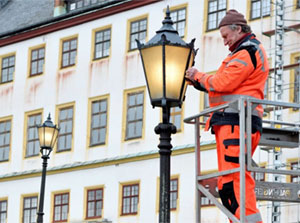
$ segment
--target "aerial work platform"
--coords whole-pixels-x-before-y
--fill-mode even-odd
[[[215,107],[206,109],[196,115],[186,118],[184,122],[190,124],[194,124],[195,130],[195,148],[196,186],[197,190],[196,197],[196,222],[201,223],[201,194],[205,196],[229,218],[234,222],[245,223],[245,171],[247,170],[252,172],[265,173],[290,176],[300,176],[300,170],[275,169],[263,168],[259,167],[251,157],[251,115],[253,110],[260,104],[265,107],[265,111],[272,112],[276,112],[276,110],[291,109],[300,109],[299,104],[254,99],[252,98],[243,97],[232,102]],[[213,112],[219,111],[226,108],[234,109],[239,113],[240,133],[240,142],[240,167],[224,171],[202,175],[200,159],[201,155],[200,150],[200,126],[206,124],[200,121],[201,117],[206,116]],[[299,135],[300,128],[300,123],[294,123],[268,120],[265,116],[263,119],[263,130],[259,146],[264,150],[270,150],[278,148],[295,149],[299,151],[298,154],[300,154]],[[256,192],[257,200],[263,200],[285,202],[295,202],[300,203],[300,183],[286,183],[276,182],[256,181]],[[217,185],[216,178],[227,174],[239,172],[241,181],[240,182],[240,221],[226,208],[222,204],[218,199]],[[272,115],[266,115],[267,118]],[[247,153],[247,155],[242,155]]]

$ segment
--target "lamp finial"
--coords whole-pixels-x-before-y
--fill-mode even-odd
[[[47,121],[51,121],[51,118],[50,111],[47,118]]]
[[[163,23],[163,25],[167,24],[171,26],[173,25],[173,22],[170,16],[170,11],[169,6],[167,6],[165,19],[164,19],[162,23]]]

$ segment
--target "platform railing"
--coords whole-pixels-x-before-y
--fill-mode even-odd
[[[195,130],[195,153],[196,187],[196,223],[201,222],[201,193],[203,194],[215,205],[230,219],[234,222],[246,223],[245,206],[245,170],[249,171],[274,174],[278,174],[300,176],[300,171],[291,170],[271,169],[263,168],[253,165],[253,161],[251,155],[251,145],[252,113],[258,105],[263,105],[268,110],[273,111],[285,109],[300,109],[300,105],[298,104],[255,99],[241,96],[240,98],[234,101],[211,108],[205,109],[198,114],[184,119],[184,122],[188,124],[194,124]],[[201,155],[200,150],[200,126],[206,124],[199,119],[214,112],[221,111],[227,108],[233,109],[239,114],[239,119],[240,141],[239,143],[240,149],[239,159],[240,167],[215,173],[201,175],[201,167],[200,160]],[[241,173],[240,174],[240,219],[238,219],[225,207],[220,202],[210,191],[201,184],[201,181],[208,179],[226,175],[237,172]],[[284,125],[293,127],[291,136],[286,138],[287,129],[271,128],[275,135],[275,143],[272,143],[274,138],[270,137],[264,135],[264,129],[260,140],[266,145],[275,146],[272,144],[281,144],[290,148],[295,147],[299,148],[299,124],[295,123],[274,121],[263,120],[263,126],[268,125]],[[300,202],[300,189],[298,184],[291,185],[290,183],[292,194],[297,197],[285,201],[299,202]],[[274,189],[288,186],[286,184],[271,182],[261,182],[262,186],[274,188]],[[274,198],[275,200],[284,201],[284,199]],[[284,140],[283,144],[280,140]],[[270,110],[271,106],[274,108]],[[246,140],[246,147],[245,144],[245,138]],[[292,140],[292,143],[288,143]],[[247,155],[245,155],[247,150]]]

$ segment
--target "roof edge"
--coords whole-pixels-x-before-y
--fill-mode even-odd
[[[109,2],[106,4],[93,6],[88,8],[79,10],[49,19],[36,24],[12,31],[7,32],[0,35],[0,47],[8,45],[28,39],[49,33],[84,23],[125,11],[150,4],[158,2],[163,0],[148,0],[142,1],[126,0],[122,0],[117,2]],[[101,13],[98,12],[101,11]]]

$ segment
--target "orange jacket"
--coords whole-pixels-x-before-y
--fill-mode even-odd
[[[264,89],[266,80],[267,80],[269,69],[266,53],[260,42],[256,39],[254,34],[251,34],[244,39],[238,47],[223,60],[222,64],[214,76],[199,72],[194,77],[195,81],[199,82],[201,86],[207,90],[209,94],[209,99],[210,107],[214,107],[237,99],[241,96],[248,96],[260,99],[264,99]],[[261,106],[257,106],[257,116],[262,117],[263,110]]]

